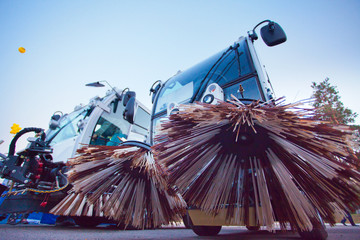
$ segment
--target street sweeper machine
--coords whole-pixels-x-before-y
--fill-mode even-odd
[[[113,93],[102,99],[96,99],[89,105],[80,108],[68,115],[54,114],[47,134],[41,129],[25,129],[18,133],[11,144],[8,156],[1,163],[0,172],[2,176],[13,181],[4,202],[0,207],[0,213],[32,211],[49,212],[58,215],[72,216],[76,219],[111,219],[125,228],[132,226],[140,229],[151,228],[182,221],[200,236],[217,235],[223,226],[245,226],[250,230],[265,229],[272,232],[278,227],[283,230],[291,229],[298,232],[303,239],[327,239],[324,221],[334,225],[336,213],[360,209],[360,174],[357,170],[360,164],[353,152],[352,131],[349,127],[330,124],[313,119],[313,109],[301,108],[300,103],[286,104],[283,98],[276,99],[269,79],[256,54],[253,43],[258,39],[255,29],[262,25],[259,33],[267,46],[276,46],[286,41],[286,34],[276,22],[266,20],[255,26],[253,30],[227,48],[183,72],[179,72],[165,82],[156,81],[151,88],[153,107],[151,114],[136,101],[134,92]],[[15,154],[16,139],[29,130],[38,133],[38,138],[29,140],[31,145],[24,151]],[[94,83],[90,86],[97,86],[101,83]],[[146,131],[150,121],[150,131]],[[69,158],[66,167],[64,161]]]
[[[15,135],[10,145],[8,156],[1,154],[0,171],[1,177],[8,180],[8,186],[1,185],[2,194],[5,190],[4,200],[0,207],[0,214],[35,212],[47,212],[66,196],[71,186],[65,174],[68,170],[66,164],[69,158],[75,157],[77,149],[85,145],[93,145],[116,146],[125,141],[132,141],[145,142],[149,134],[150,111],[141,103],[134,98],[136,94],[128,89],[121,91],[111,87],[104,98],[95,97],[86,105],[78,105],[72,113],[64,114],[58,110],[50,119],[49,128],[46,132],[40,128],[24,128]],[[28,138],[29,143],[27,148],[16,153],[16,143],[20,137],[33,131],[37,136]],[[80,225],[88,226],[103,221],[102,219],[92,220],[83,216],[73,219]],[[130,102],[132,106],[130,110],[135,117],[131,122],[125,120],[123,114],[127,112],[126,105]],[[104,86],[99,81],[86,86]]]
[[[176,75],[164,82],[156,81],[151,88],[153,105],[150,132],[152,148],[155,158],[164,163],[170,175],[169,182],[177,186],[188,205],[184,223],[192,228],[195,233],[201,236],[217,235],[223,225],[244,225],[250,230],[259,230],[261,226],[266,226],[270,231],[275,221],[279,221],[284,228],[283,222],[290,222],[291,228],[306,239],[326,239],[327,235],[323,223],[316,210],[311,214],[311,227],[304,227],[282,215],[281,211],[288,212],[293,206],[284,204],[282,210],[266,207],[276,201],[282,202],[277,196],[266,193],[271,186],[266,186],[263,171],[273,171],[269,169],[262,170],[257,159],[262,152],[267,150],[269,142],[265,128],[256,126],[251,128],[254,119],[245,116],[232,126],[224,117],[230,115],[233,107],[248,108],[244,106],[275,106],[276,101],[272,87],[267,74],[256,53],[253,44],[258,38],[255,29],[262,24],[261,35],[267,46],[276,46],[286,41],[286,36],[280,25],[268,20],[260,23],[244,37],[240,37],[233,45],[183,72],[179,71]],[[275,184],[276,178],[271,179],[270,175],[265,172],[267,184]],[[225,108],[222,116],[213,121],[211,118]],[[275,186],[271,191],[277,191]],[[200,114],[199,118],[194,117]],[[239,127],[234,129],[234,125]]]

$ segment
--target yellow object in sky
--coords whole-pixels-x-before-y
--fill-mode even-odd
[[[19,47],[19,49],[18,49],[20,53],[25,53],[26,51],[27,50],[23,47]]]
[[[11,128],[11,129],[10,133],[13,134],[17,134],[22,128],[21,129],[19,125],[14,123]]]

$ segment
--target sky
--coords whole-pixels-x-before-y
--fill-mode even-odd
[[[0,153],[7,153],[12,136],[10,127],[15,123],[23,127],[38,127],[47,129],[50,118],[55,111],[70,112],[80,103],[87,104],[90,98],[96,95],[103,96],[108,89],[84,87],[86,83],[106,80],[113,86],[122,89],[127,87],[136,92],[139,100],[149,108],[152,108],[149,89],[156,80],[166,80],[180,70],[184,70],[229,46],[263,20],[270,19],[280,24],[287,35],[287,42],[275,47],[267,47],[260,39],[254,43],[258,56],[267,69],[277,98],[285,96],[288,102],[310,98],[312,93],[311,82],[320,82],[328,76],[331,84],[336,86],[342,101],[345,106],[360,114],[359,94],[360,58],[360,0],[294,0],[290,1],[196,0],[157,0],[149,1],[135,0],[131,1],[113,0],[94,1],[66,0],[59,1],[31,0],[0,0],[0,139],[5,141],[0,146]],[[27,51],[23,54],[18,51],[18,47],[24,47]],[[360,125],[360,116],[355,122]]]

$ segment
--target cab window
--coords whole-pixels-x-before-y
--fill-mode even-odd
[[[154,115],[161,113],[167,109],[167,104],[172,102],[177,104],[188,103],[195,94],[202,89],[206,89],[206,85],[213,83],[217,83],[221,86],[225,85],[246,76],[253,72],[252,66],[245,40],[242,40],[236,48],[232,47],[218,53],[183,72],[176,75],[167,81],[161,90],[155,104],[155,108]]]
[[[124,106],[115,99],[110,105],[110,112],[103,112],[97,123],[95,127],[91,138],[90,145],[98,145],[117,146],[123,141],[127,139],[130,125],[127,121],[124,120],[122,114],[124,110]]]
[[[149,131],[150,121],[150,114],[142,108],[140,106],[137,110],[135,118],[133,128],[132,126],[132,131],[142,135],[147,136]]]
[[[256,77],[253,77],[234,84],[228,87],[224,88],[225,100],[229,100],[231,99],[231,95],[233,95],[240,100],[245,103],[250,103],[255,100],[263,100],[262,96],[259,89],[259,85]]]
[[[241,43],[239,47],[229,52],[227,56],[223,58],[215,68],[213,75],[211,79],[210,83],[214,82],[220,85],[220,86],[228,83],[234,80],[251,73],[251,69],[248,54],[245,47],[245,43]]]
[[[78,125],[79,121],[85,118],[88,114],[89,109],[85,109],[80,111],[74,112],[68,115],[64,116],[60,123],[60,125],[57,129],[53,130],[50,129],[47,133],[47,137],[46,140],[50,143],[50,147],[56,144],[66,140],[70,138],[78,136],[80,134],[80,130]]]

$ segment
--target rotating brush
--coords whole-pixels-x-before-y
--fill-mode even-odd
[[[174,222],[181,221],[181,217],[184,213],[186,204],[180,195],[174,188],[168,185],[167,180],[167,176],[162,167],[154,159],[150,151],[142,147],[132,146],[88,146],[78,150],[79,155],[68,162],[71,168],[68,174],[69,181],[72,183],[73,187],[69,195],[50,211],[57,215],[101,217],[105,217],[116,221],[126,227],[130,226],[143,229],[157,227],[163,224],[168,224]]]
[[[352,132],[348,126],[335,125],[315,120],[313,110],[300,107],[302,103],[284,104],[284,99],[266,103],[255,102],[246,105],[234,98],[228,102],[221,102],[217,105],[201,103],[180,106],[180,111],[163,120],[156,139],[157,144],[152,147],[155,158],[165,165],[169,174],[169,182],[179,188],[185,200],[190,207],[199,209],[214,217],[221,211],[226,211],[226,221],[235,225],[242,223],[249,224],[250,208],[254,208],[257,226],[266,226],[268,230],[274,230],[274,224],[277,220],[283,230],[290,224],[292,229],[302,231],[310,231],[321,221],[319,216],[325,221],[335,225],[335,213],[347,210],[354,210],[360,208],[360,174],[357,170],[359,166],[359,161],[353,151]]]

